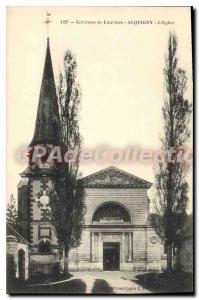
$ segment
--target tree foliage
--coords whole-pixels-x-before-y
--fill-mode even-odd
[[[152,215],[151,220],[158,234],[168,247],[167,255],[168,261],[167,259],[168,268],[172,268],[172,245],[176,243],[176,239],[178,231],[183,225],[183,221],[185,218],[188,199],[188,184],[186,180],[187,173],[189,166],[186,162],[183,162],[178,159],[178,154],[185,152],[185,145],[190,135],[189,122],[192,109],[188,101],[184,96],[187,85],[187,77],[185,71],[178,67],[177,48],[177,38],[174,33],[170,33],[168,44],[168,52],[166,58],[166,64],[164,69],[165,87],[164,105],[162,110],[164,123],[164,134],[161,140],[162,144],[162,148],[166,153],[164,162],[160,162],[156,170],[155,179],[155,187],[156,193],[154,200],[155,214]]]
[[[56,233],[60,244],[64,245],[66,254],[67,255],[68,251],[73,247],[78,247],[80,243],[83,224],[83,217],[85,212],[84,201],[84,189],[80,181],[76,180],[71,180],[71,175],[66,175],[61,178],[57,178],[54,182],[54,190],[52,196],[51,206],[52,214],[52,221],[56,229]]]
[[[61,254],[61,258],[64,262],[63,271],[67,273],[67,259],[69,250],[73,247],[78,247],[80,243],[84,217],[85,212],[84,197],[84,188],[80,180],[79,169],[79,161],[77,160],[71,162],[63,163],[62,170],[62,174],[59,178],[55,178],[53,182],[53,186],[51,194],[51,213],[52,223],[54,226],[60,247]],[[58,82],[58,100],[64,151],[71,150],[79,151],[81,144],[81,138],[79,130],[79,110],[81,94],[79,85],[76,83],[77,67],[77,63],[70,50],[67,50],[64,56],[64,64],[63,71],[60,72]]]
[[[77,63],[75,58],[71,51],[67,50],[64,56],[64,64],[63,71],[61,71],[59,75],[58,86],[58,98],[59,108],[61,123],[61,128],[63,140],[63,144],[64,144],[67,150],[79,150],[81,145],[81,138],[79,130],[79,113],[81,94],[80,85],[76,82],[77,72]],[[78,173],[79,162],[80,161],[76,160],[68,163],[69,171],[72,176],[76,177]]]
[[[9,223],[16,231],[18,228],[18,213],[15,199],[14,198],[13,194],[11,194],[9,204],[8,202],[6,213],[6,219],[7,223]]]

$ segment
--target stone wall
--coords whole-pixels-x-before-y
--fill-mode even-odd
[[[109,241],[111,240],[110,233],[118,234],[118,238],[122,248],[120,255],[121,255],[120,268],[122,270],[161,270],[161,256],[163,253],[163,247],[154,230],[147,225],[148,215],[148,206],[147,189],[114,189],[88,188],[86,191],[86,205],[85,226],[82,234],[81,245],[76,249],[72,249],[69,254],[69,266],[70,270],[90,270],[94,269],[99,270],[103,270],[103,258],[102,254],[103,250],[103,243],[106,239],[106,233],[109,233]],[[93,216],[98,207],[108,202],[120,203],[129,213],[131,217],[131,222],[130,224],[120,228],[112,226],[100,228],[95,226],[92,222]],[[129,254],[129,234],[131,235],[132,243],[131,249],[132,253],[131,261],[128,260]],[[99,244],[99,235],[101,232],[102,243]],[[122,235],[125,235],[124,242],[122,240]],[[93,240],[95,242],[95,246],[93,249]],[[99,259],[99,252],[101,253],[101,257]]]
[[[148,206],[147,189],[108,189],[98,188],[96,189],[86,189],[86,206],[85,225],[91,224],[93,215],[97,208],[104,203],[109,202],[115,202],[125,206],[129,212],[132,218],[132,225],[143,225],[147,223],[148,217]]]
[[[32,179],[29,184],[30,186],[30,203],[31,201],[30,208],[30,238],[32,246],[34,247],[38,246],[39,242],[43,239],[45,238],[49,240],[50,241],[52,246],[57,246],[57,240],[56,236],[55,231],[50,223],[48,218],[50,209],[49,203],[45,202],[47,203],[47,205],[43,205],[40,200],[43,195],[44,191],[49,197],[49,192],[51,188],[51,180],[47,178],[43,179]],[[42,228],[44,228],[48,230],[48,234],[42,235]]]
[[[25,255],[25,262],[24,275],[24,279],[27,280],[29,276],[29,260],[28,245],[24,244],[22,244],[13,239],[13,241],[7,241],[7,266],[12,260],[13,266],[14,277],[19,278],[19,255],[18,255],[20,250],[23,250]],[[11,275],[10,273],[9,275]]]
[[[148,229],[147,227],[147,234],[146,232],[147,238],[146,237],[147,253],[147,270],[161,270],[162,268],[162,255],[164,251],[164,247],[154,230],[154,229],[149,227]]]

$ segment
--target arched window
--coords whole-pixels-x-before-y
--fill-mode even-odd
[[[93,222],[131,222],[131,219],[129,214],[127,210],[121,205],[116,203],[110,203],[112,202],[104,204],[98,208],[95,212],[93,216]]]
[[[39,245],[38,249],[40,254],[50,254],[51,252],[51,245],[49,241],[43,240],[39,243]]]

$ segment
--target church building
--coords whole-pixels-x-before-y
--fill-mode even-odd
[[[152,184],[140,178],[114,167],[110,167],[83,178],[82,179],[86,193],[85,203],[86,211],[81,243],[79,247],[71,250],[69,254],[69,270],[115,270],[161,270],[161,257],[163,253],[163,246],[149,222],[149,201],[147,193]],[[30,274],[49,273],[54,272],[59,260],[59,249],[55,231],[49,219],[50,211],[49,198],[53,179],[60,176],[59,168],[54,167],[53,163],[44,163],[38,158],[34,163],[30,160],[28,167],[21,175],[21,180],[18,186],[18,209],[22,235],[30,243],[29,266]],[[30,149],[39,145],[49,147],[61,145],[61,136],[59,112],[53,70],[49,42],[48,38],[46,54],[34,135],[30,145]]]
[[[81,245],[76,249],[72,249],[69,256],[69,266],[71,270],[153,270],[161,270],[161,256],[163,249],[162,245],[154,230],[148,222],[149,216],[149,200],[147,196],[147,190],[151,187],[151,183],[111,166],[103,170],[88,176],[82,179],[86,193],[86,209],[84,229],[83,229]]]

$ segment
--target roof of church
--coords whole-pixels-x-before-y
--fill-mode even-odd
[[[43,75],[40,92],[38,108],[35,128],[34,135],[32,141],[30,145],[33,146],[39,144],[44,144],[61,145],[61,130],[58,105],[53,70],[50,50],[49,41],[48,37],[47,42],[46,56],[45,61]]]
[[[152,185],[153,184],[149,182],[131,174],[113,166],[111,166],[105,169],[104,169],[85,177],[81,179],[85,187],[90,188],[140,188],[149,189]]]
[[[6,223],[6,232],[7,240],[10,241],[8,240],[12,241],[13,240],[13,236],[16,240],[16,241],[22,244],[29,244],[29,242],[22,236],[8,223]]]

